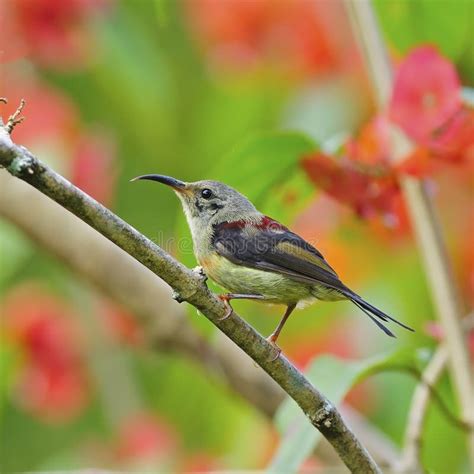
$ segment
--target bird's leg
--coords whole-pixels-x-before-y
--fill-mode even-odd
[[[276,343],[278,337],[282,329],[288,318],[295,308],[297,304],[289,304],[284,314],[277,327],[274,331],[267,339],[268,342],[273,345],[277,352],[275,357],[271,361],[275,360],[280,356],[281,350]]]
[[[229,293],[218,295],[218,297],[224,304],[226,308],[226,314],[221,318],[219,318],[219,321],[222,321],[228,318],[232,314],[233,310],[232,306],[230,304],[230,300],[235,299],[250,299],[261,300],[265,299],[263,295],[253,294],[240,294]]]

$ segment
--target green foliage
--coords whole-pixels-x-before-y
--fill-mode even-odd
[[[308,378],[334,405],[338,406],[352,387],[370,375],[395,368],[415,366],[419,364],[421,360],[426,360],[427,351],[416,351],[406,348],[372,358],[356,361],[350,361],[326,355],[318,357],[311,363],[305,374]],[[276,418],[277,427],[282,437],[280,444],[268,468],[268,472],[296,472],[311,453],[321,438],[320,434],[303,414],[293,400],[287,399],[279,409]]]
[[[402,55],[406,53],[412,48],[423,43],[429,43],[437,45],[445,55],[457,61],[472,42],[472,22],[474,11],[474,3],[469,0],[436,0],[375,0],[375,4],[383,29],[387,36],[390,44]]]
[[[13,227],[5,223],[0,221],[0,259],[1,263],[0,268],[0,289],[5,289],[9,282],[14,278],[16,273],[21,270],[26,261],[31,257],[32,253],[31,245],[20,232]]]
[[[9,343],[2,341],[0,345],[0,422],[2,419],[2,415],[8,392],[11,384],[15,369],[18,364],[19,355],[18,350]]]
[[[250,138],[234,148],[222,163],[214,170],[214,174],[221,180],[235,187],[257,204],[263,199],[272,187],[282,184],[295,172],[302,156],[316,150],[317,146],[314,142],[303,134],[295,132],[272,132],[258,135]],[[239,173],[234,172],[239,169]]]

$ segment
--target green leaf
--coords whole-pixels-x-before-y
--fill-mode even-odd
[[[302,156],[318,149],[316,143],[303,134],[292,132],[277,132],[275,133],[267,133],[252,137],[233,150],[212,173],[214,177],[234,187],[244,194],[258,206],[270,190],[276,185],[286,182],[298,169],[298,165]]]
[[[169,14],[167,10],[168,4],[167,6],[166,0],[155,0],[155,3],[154,1],[155,6],[156,18],[159,26],[161,26],[165,25],[168,20],[168,18]]]
[[[352,387],[363,379],[375,373],[401,366],[412,366],[426,359],[426,350],[414,350],[410,348],[405,348],[390,353],[359,361],[350,361],[327,355],[316,357],[305,374],[331,402],[338,406]],[[269,472],[296,472],[311,453],[321,438],[320,432],[316,430],[293,400],[288,398],[279,409],[276,415],[276,425],[282,436],[280,444],[267,470]]]
[[[0,417],[2,414],[3,408],[5,401],[7,392],[11,383],[15,368],[18,364],[19,356],[18,350],[10,344],[5,341],[1,341],[0,346]]]
[[[454,60],[459,58],[471,41],[470,22],[473,11],[474,3],[470,1],[459,0],[454,2],[450,0],[440,0],[436,1],[428,0],[376,0],[375,4],[382,27],[393,47],[403,54],[421,43],[427,43],[436,44],[444,54]]]
[[[32,254],[32,248],[30,244],[20,232],[12,226],[2,222],[0,222],[0,259],[1,263],[0,268],[0,288],[4,288],[18,270]]]

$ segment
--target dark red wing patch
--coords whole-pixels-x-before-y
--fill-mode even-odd
[[[238,220],[240,221],[224,222],[219,224],[218,227],[221,229],[229,229],[227,230],[234,229],[242,229],[249,224],[247,221],[243,220]]]
[[[256,224],[251,223],[245,220],[241,220],[221,223],[219,226],[225,229],[243,229],[246,227],[251,225],[260,230],[272,230],[289,231],[289,229],[277,221],[267,216],[263,216],[260,222]]]
[[[289,229],[277,221],[267,216],[264,216],[261,221],[261,222],[256,225],[257,228],[261,230],[272,230],[289,231]]]

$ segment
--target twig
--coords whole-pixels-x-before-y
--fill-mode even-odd
[[[424,422],[428,409],[431,393],[430,387],[434,386],[444,370],[448,359],[448,351],[443,343],[437,349],[431,360],[423,373],[423,383],[418,384],[413,395],[410,410],[408,417],[403,451],[400,461],[394,467],[394,471],[405,473],[424,471],[421,459],[422,437]]]
[[[441,343],[437,349],[423,373],[421,378],[422,382],[418,384],[413,395],[405,433],[404,447],[402,453],[401,458],[394,466],[394,471],[406,473],[422,471],[423,465],[421,460],[422,440],[422,434],[432,392],[431,388],[435,386],[437,381],[445,369],[448,361],[448,352],[444,343]],[[474,313],[472,313],[463,320],[463,329],[468,333],[474,328]],[[445,406],[444,414],[450,413]],[[462,429],[470,428],[462,425]],[[470,430],[474,429],[471,425]]]
[[[458,429],[468,432],[472,430],[474,426],[455,415],[447,403],[445,403],[439,392],[436,390],[435,386],[426,379],[424,373],[423,373],[413,366],[400,364],[392,364],[381,368],[375,368],[366,372],[366,377],[372,375],[394,371],[407,373],[420,382],[420,386],[425,387],[428,391],[430,396],[438,406],[440,410],[446,418],[448,422]]]
[[[426,275],[436,307],[438,316],[444,329],[451,373],[464,420],[470,424],[474,421],[474,401],[469,354],[461,326],[461,314],[458,297],[437,216],[423,182],[410,177],[401,178],[403,193],[411,215],[411,221],[416,234],[425,269]],[[370,0],[349,0],[347,3],[356,36],[361,44],[365,61],[376,93],[378,103],[380,110],[385,107],[392,88],[392,70],[384,42]],[[393,133],[393,156],[394,161],[404,158],[413,146],[402,133],[394,128]],[[474,464],[474,436],[469,437],[469,451]]]
[[[5,125],[1,121],[1,126],[5,127],[6,131],[11,134],[16,125],[20,124],[24,121],[24,117],[19,117],[26,103],[24,99],[21,99],[20,104],[14,113],[9,118]],[[6,104],[8,103],[7,98],[0,98],[0,103]]]
[[[14,176],[25,181],[54,200],[91,226],[151,270],[166,282],[185,300],[194,306],[266,371],[300,407],[312,423],[332,445],[348,468],[354,473],[379,473],[380,471],[370,455],[344,422],[336,407],[303,376],[283,355],[272,362],[273,347],[258,333],[235,313],[223,320],[225,309],[223,302],[211,293],[198,275],[174,259],[162,249],[97,202],[74,186],[35,157],[25,148],[14,144],[5,128],[0,128],[0,165],[4,167]]]

